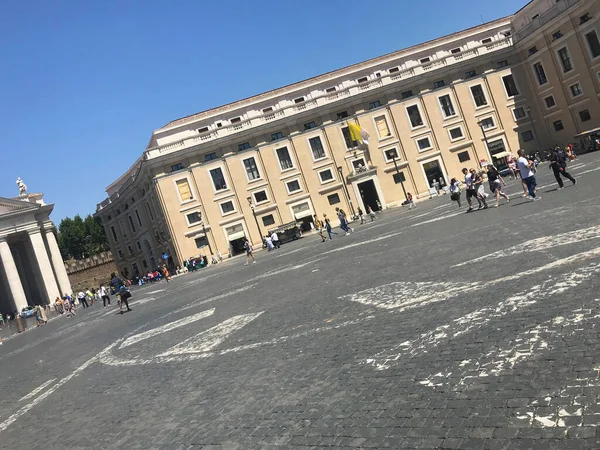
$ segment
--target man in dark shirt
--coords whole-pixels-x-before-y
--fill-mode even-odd
[[[558,189],[563,189],[564,185],[562,180],[561,175],[569,180],[574,184],[572,185],[576,184],[576,180],[566,171],[567,162],[567,156],[563,150],[558,147],[552,152],[550,159],[550,167],[553,171],[555,177],[559,186]]]

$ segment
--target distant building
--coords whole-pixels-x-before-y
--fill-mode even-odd
[[[18,197],[10,198],[0,198],[0,313],[6,314],[21,311],[23,307],[52,303],[60,296],[73,292],[64,265],[49,216],[54,206],[44,204],[41,194],[27,194],[24,188]]]
[[[477,167],[482,163],[504,164],[496,155],[521,149],[531,152],[574,141],[574,136],[600,125],[600,2],[592,0],[533,0],[514,15],[223,106],[172,121],[152,134],[149,145],[130,170],[107,188],[108,198],[98,205],[96,215],[102,220],[119,270],[126,276],[158,266],[164,253],[177,265],[186,257],[218,251],[233,254],[241,251],[241,239],[245,236],[258,245],[266,231],[295,220],[308,229],[312,214],[334,216],[335,206],[350,212],[355,208],[400,205],[404,199],[400,180],[407,191],[419,197],[428,196],[432,181],[442,178],[446,183],[464,167]],[[348,125],[357,124],[370,135],[368,146],[352,139]]]

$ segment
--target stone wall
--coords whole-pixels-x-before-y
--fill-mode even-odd
[[[82,260],[65,262],[65,266],[74,292],[78,291],[84,288],[97,288],[100,283],[107,283],[110,279],[110,274],[118,271],[111,252],[105,252]]]

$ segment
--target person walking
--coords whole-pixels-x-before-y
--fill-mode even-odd
[[[482,172],[478,172],[474,169],[471,169],[470,173],[471,172],[474,188],[477,194],[477,198],[480,202],[479,209],[487,209],[488,207],[487,202],[486,204],[486,199],[489,194],[486,193],[483,184],[483,176]],[[480,205],[483,204],[483,207]]]
[[[509,203],[510,199],[502,190],[502,186],[506,186],[506,184],[498,171],[495,166],[489,165],[487,169],[487,174],[490,188],[491,192],[495,195],[496,199],[495,208],[499,207],[500,197],[505,198],[507,203]]]
[[[314,225],[318,233],[322,240],[321,242],[325,242],[326,240],[324,236],[323,231],[324,226],[322,221],[318,218],[317,214],[313,215],[314,221]]]
[[[119,303],[120,313],[123,314],[123,304],[125,304],[128,312],[132,310],[129,308],[128,300],[131,295],[127,290],[122,280],[117,277],[115,273],[111,273],[111,280],[110,282],[112,286],[114,291],[119,297]]]
[[[535,192],[537,184],[532,168],[534,162],[525,157],[525,151],[519,148],[518,153],[519,157],[517,160],[517,165],[519,169],[520,174],[523,181],[527,187],[528,193],[530,200],[535,201],[540,199],[542,197],[537,197]]]
[[[566,170],[567,164],[567,155],[560,147],[556,147],[552,153],[550,157],[550,167],[553,171],[554,175],[559,187],[557,188],[560,190],[564,188],[564,185],[561,176],[566,178],[570,180],[575,186],[577,180],[569,174]]]
[[[246,237],[245,239],[244,237],[244,249],[246,250],[246,254],[247,256],[245,266],[249,264],[250,257],[253,261],[253,264],[257,262],[253,254],[253,250],[252,246]]]
[[[268,235],[265,236],[265,241],[267,246],[267,250],[270,251],[275,249],[274,245],[272,241],[272,238]]]
[[[279,238],[276,231],[274,231],[271,235],[271,239],[273,244],[276,249],[279,249],[280,247],[280,243]]]
[[[466,196],[467,202],[469,206],[467,212],[471,212],[473,210],[472,201],[473,196],[477,201],[481,210],[482,206],[482,203],[479,198],[477,194],[477,190],[475,186],[475,180],[471,172],[467,168],[463,168],[462,171],[465,177],[464,180],[466,191]]]
[[[332,228],[330,220],[326,215],[327,214],[323,214],[324,221],[325,223],[325,227],[328,234],[329,240],[332,240],[332,234],[334,234],[338,237],[338,233],[332,231]]]
[[[106,308],[108,302],[108,306],[110,306],[110,297],[107,290],[105,286],[101,285],[103,286],[100,286],[98,291],[101,298],[103,302],[103,307]]]
[[[450,182],[449,191],[450,189],[450,197],[451,201],[456,201],[458,205],[459,209],[461,206],[461,191],[460,189],[458,180],[455,179],[457,178],[452,178]]]
[[[68,318],[69,317],[76,315],[75,309],[71,301],[69,296],[69,298],[65,298],[63,304],[64,310],[66,313]]]
[[[340,224],[340,228],[344,231],[345,231],[346,235],[349,235],[351,231],[355,231],[347,225],[347,221],[346,218],[347,218],[346,214],[342,209],[338,208],[336,208],[337,217],[338,217]]]
[[[414,202],[413,197],[411,193],[407,193],[406,196],[406,201],[409,206],[409,210],[410,209],[416,208],[416,204]]]
[[[361,208],[359,206],[358,209],[357,213],[361,221],[360,224],[364,224],[365,220],[364,219],[364,214]]]
[[[167,283],[169,282],[170,278],[169,272],[166,266],[166,265],[163,264],[162,271],[162,273]]]
[[[86,295],[84,292],[80,291],[77,295],[77,298],[82,306],[85,308],[89,307],[88,303],[86,299]]]
[[[376,215],[371,206],[370,205],[367,207],[367,211],[371,219],[371,222],[375,221]]]

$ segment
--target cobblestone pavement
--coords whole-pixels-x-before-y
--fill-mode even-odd
[[[384,212],[375,222],[356,226],[355,234],[324,243],[312,236],[283,246],[279,251],[257,253],[258,264],[245,267],[240,259],[139,290],[132,304],[133,311],[122,316],[96,305],[70,319],[62,318],[4,343],[0,350],[0,449],[183,449],[436,448],[467,449],[600,448],[600,333],[600,201],[600,155],[585,155],[570,168],[580,182],[559,192],[546,166],[538,173],[540,202],[521,200],[517,181],[508,182],[513,201],[499,208],[465,214],[445,196],[421,203],[416,210],[397,209]]]

